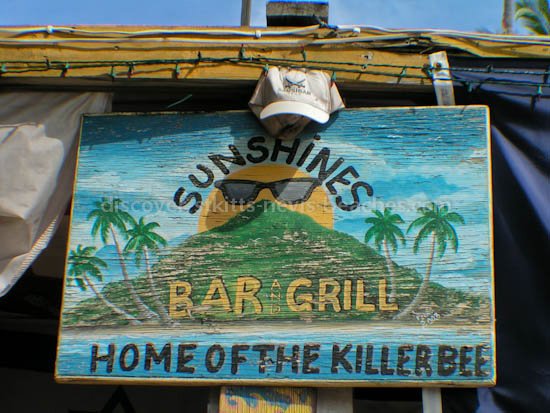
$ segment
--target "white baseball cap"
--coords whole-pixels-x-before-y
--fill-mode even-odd
[[[331,79],[329,75],[322,71],[297,68],[272,67],[268,71],[263,73],[249,102],[250,108],[273,136],[282,137],[287,139],[296,136],[311,119],[319,123],[326,123],[332,113],[345,107],[335,84]]]

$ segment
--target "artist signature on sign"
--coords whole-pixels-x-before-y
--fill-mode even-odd
[[[413,311],[412,313],[416,319],[423,327],[426,326],[433,324],[436,321],[441,318],[440,314],[436,312],[424,311],[426,312],[415,312]]]

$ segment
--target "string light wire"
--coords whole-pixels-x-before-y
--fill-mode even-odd
[[[108,74],[114,80],[118,77],[116,67],[125,67],[120,76],[125,73],[127,78],[134,78],[136,66],[170,65],[170,73],[179,79],[181,69],[178,65],[224,64],[263,66],[270,64],[338,72],[353,73],[397,78],[397,84],[405,78],[432,81],[437,67],[378,63],[338,62],[307,59],[305,47],[341,44],[362,43],[376,44],[379,48],[418,45],[426,42],[436,46],[442,41],[431,39],[432,35],[471,41],[483,41],[521,45],[550,45],[550,36],[518,36],[470,33],[458,31],[432,29],[398,30],[386,29],[373,26],[329,26],[324,23],[305,27],[274,30],[270,29],[204,28],[150,29],[144,30],[88,29],[53,25],[22,28],[0,27],[0,34],[9,34],[7,38],[0,37],[0,45],[11,46],[54,45],[69,44],[154,43],[162,45],[154,48],[167,47],[174,43],[183,44],[222,45],[240,45],[238,56],[216,57],[205,57],[199,50],[197,59],[151,59],[132,61],[24,61],[0,61],[0,76],[38,72],[60,71],[62,77],[68,77],[68,72],[74,73],[80,69],[109,68]],[[469,84],[474,83],[512,85],[537,88],[537,96],[544,89],[548,89],[549,68],[545,70],[494,69],[491,65],[484,68],[451,67],[452,81],[464,82],[454,74],[464,72],[515,75],[543,76],[543,82],[537,82],[510,78],[498,79],[468,80]],[[246,53],[246,47],[268,46],[286,46],[293,45],[302,49],[302,59],[274,58],[255,56]],[[45,33],[45,38],[22,38],[23,35]],[[218,36],[232,36],[241,38],[220,40]],[[63,38],[49,38],[53,33],[62,34]],[[276,39],[280,36],[298,37],[291,39]],[[243,42],[245,36],[254,40]],[[358,36],[364,32],[369,36]],[[196,36],[187,39],[183,36]]]
[[[433,81],[433,72],[439,68],[431,66],[399,65],[379,63],[373,63],[363,64],[355,62],[333,62],[321,60],[306,60],[247,56],[241,50],[238,57],[207,57],[199,53],[200,57],[187,59],[164,59],[104,61],[78,61],[72,62],[62,61],[6,61],[0,62],[2,68],[1,75],[18,74],[37,72],[60,71],[63,77],[67,77],[67,71],[73,72],[80,69],[101,68],[110,68],[108,75],[115,79],[117,78],[116,67],[132,68],[131,73],[138,66],[167,65],[166,69],[174,73],[174,65],[180,70],[179,65],[189,64],[193,65],[202,64],[230,64],[256,66],[262,68],[269,64],[328,71],[334,73],[351,73],[390,77],[396,78],[398,83],[404,78]],[[533,75],[543,77],[544,82],[537,82],[510,78],[502,79],[474,79],[466,81],[452,76],[448,79],[439,79],[455,81],[466,85],[475,84],[485,84],[506,85],[522,87],[536,87],[538,96],[546,96],[541,90],[550,90],[550,85],[548,81],[550,70],[535,71],[531,70],[496,69],[491,66],[483,68],[454,67],[450,69],[451,74],[462,72],[487,73],[515,75]],[[422,71],[422,74],[409,73],[407,69],[416,69]],[[369,69],[371,67],[378,68],[399,69],[394,71]]]

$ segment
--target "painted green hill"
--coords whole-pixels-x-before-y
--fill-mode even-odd
[[[260,201],[219,227],[190,237],[179,245],[170,249],[153,268],[153,275],[160,287],[159,296],[168,309],[170,284],[179,281],[188,281],[192,286],[193,307],[187,317],[177,321],[242,320],[262,320],[291,319],[344,321],[352,319],[377,320],[391,319],[397,311],[380,311],[379,294],[379,280],[387,275],[385,259],[374,250],[349,235],[323,227],[308,216],[266,201]],[[446,322],[456,321],[479,322],[479,307],[487,304],[481,302],[479,297],[431,283],[429,294],[421,309],[438,313]],[[95,299],[88,299],[66,313],[65,323],[80,325],[101,325],[122,323]],[[415,270],[395,264],[398,287],[397,304],[403,309],[413,298],[421,281],[421,275]],[[242,313],[235,310],[236,285],[239,277],[254,277],[262,283],[256,296],[261,303],[262,309],[258,314],[250,301],[245,301]],[[299,303],[301,294],[311,294],[312,311],[291,311],[288,306],[286,293],[290,282],[299,278],[311,280],[311,286],[301,286],[294,295]],[[337,295],[341,310],[328,303],[323,311],[319,311],[319,284],[325,278],[339,282],[340,291]],[[138,314],[129,301],[122,282],[112,282],[102,290],[108,298],[132,314]],[[213,279],[221,279],[229,300],[229,306],[201,305]],[[356,308],[357,299],[355,290],[358,280],[364,280],[364,302],[375,305],[375,311],[361,311]],[[134,284],[146,302],[150,304],[149,289],[144,276],[134,279]],[[353,285],[353,294],[348,294],[351,309],[346,309],[344,279]],[[224,292],[217,289],[211,297],[219,300]],[[326,292],[331,293],[333,287],[329,286]]]

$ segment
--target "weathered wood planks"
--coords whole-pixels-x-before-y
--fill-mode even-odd
[[[245,111],[228,113],[88,116],[84,119],[75,189],[57,370],[57,380],[172,383],[208,383],[318,385],[480,386],[493,384],[495,375],[492,285],[492,250],[489,145],[486,107],[459,107],[344,110],[323,126],[310,126],[296,141],[284,142],[267,137],[253,116]]]

